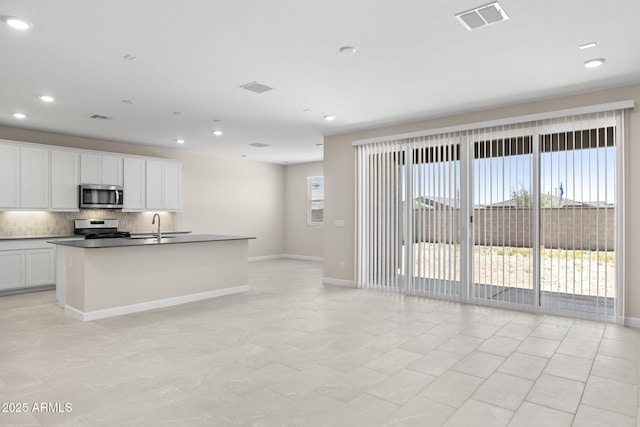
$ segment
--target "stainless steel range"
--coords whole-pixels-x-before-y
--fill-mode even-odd
[[[115,219],[76,219],[74,222],[74,231],[76,235],[83,235],[87,239],[123,238],[130,237],[130,233],[126,231],[118,231],[119,220]]]

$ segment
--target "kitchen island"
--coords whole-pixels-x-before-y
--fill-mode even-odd
[[[58,268],[64,272],[57,279],[57,296],[66,313],[81,320],[93,320],[222,296],[249,290],[248,277],[248,242],[253,237],[214,235],[177,235],[163,238],[123,238],[84,240],[55,240],[50,242],[57,245]]]

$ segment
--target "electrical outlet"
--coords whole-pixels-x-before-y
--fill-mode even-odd
[[[339,268],[343,270],[345,269],[345,264],[344,262],[340,262],[339,264]]]

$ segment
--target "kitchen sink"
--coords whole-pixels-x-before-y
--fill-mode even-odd
[[[171,242],[173,241],[173,237],[161,237],[163,238],[159,239],[156,237],[149,237],[145,238],[134,238],[132,239],[143,244],[159,244]]]
[[[149,239],[149,240],[153,239],[157,240],[157,236],[152,236],[146,235],[144,236],[131,236],[130,239]],[[178,237],[176,236],[168,235],[164,235],[163,234],[162,239],[173,238]]]

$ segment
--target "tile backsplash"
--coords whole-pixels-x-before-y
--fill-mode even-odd
[[[5,237],[57,236],[74,234],[74,219],[119,219],[119,230],[133,232],[151,232],[157,228],[152,223],[153,213],[134,213],[106,210],[82,210],[78,212],[51,212],[29,211],[12,211],[0,212],[0,238]],[[162,231],[175,231],[175,213],[160,212]]]

